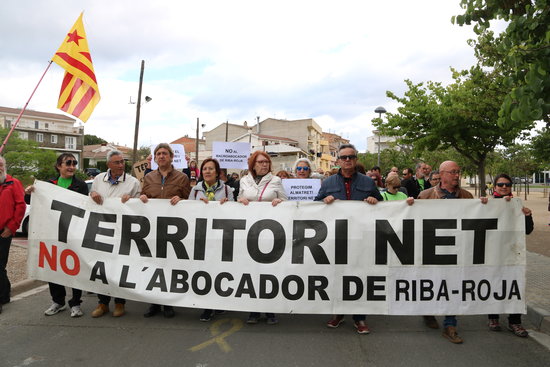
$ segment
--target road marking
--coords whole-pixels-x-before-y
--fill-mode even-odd
[[[232,349],[226,341],[225,338],[230,335],[241,329],[244,325],[242,320],[238,319],[231,319],[225,318],[214,322],[210,328],[210,331],[213,337],[205,342],[204,342],[189,349],[190,351],[195,352],[203,349],[215,343],[216,343],[221,350],[227,353],[231,351]],[[228,330],[220,334],[220,326],[226,323],[231,323],[232,327]]]

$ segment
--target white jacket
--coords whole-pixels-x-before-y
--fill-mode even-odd
[[[287,194],[286,194],[280,178],[269,173],[264,176],[257,185],[251,173],[249,173],[240,180],[240,189],[238,199],[245,198],[251,201],[258,201],[271,202],[273,199],[278,198],[282,200],[287,200]]]

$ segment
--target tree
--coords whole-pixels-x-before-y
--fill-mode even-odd
[[[511,88],[502,102],[499,115],[499,126],[506,128],[516,125],[524,129],[531,129],[534,121],[542,119],[550,126],[550,49],[550,0],[461,0],[460,5],[465,10],[464,14],[452,17],[452,22],[461,25],[475,23],[474,30],[478,36],[477,41],[470,41],[475,48],[476,55],[482,65],[492,67],[506,75],[505,83]],[[494,33],[490,29],[490,20],[501,19],[508,23],[506,30],[495,37]]]
[[[25,184],[29,184],[35,179],[45,180],[55,175],[55,171],[54,167],[57,157],[54,151],[50,150],[46,150],[38,148],[38,143],[31,141],[21,139],[15,130],[4,150],[3,155],[7,162],[7,170],[9,174],[21,180]],[[3,141],[8,132],[6,129],[0,129],[0,140]]]
[[[432,151],[452,148],[465,158],[477,169],[482,195],[485,195],[485,166],[488,155],[499,145],[510,145],[520,134],[523,128],[515,126],[504,130],[497,125],[498,115],[504,97],[508,92],[502,77],[496,71],[490,72],[485,71],[479,66],[474,66],[470,70],[458,72],[452,69],[454,82],[445,88],[441,83],[431,82],[414,84],[409,80],[405,80],[409,89],[402,98],[389,91],[386,95],[402,104],[396,114],[388,113],[386,123],[378,119],[373,119],[374,124],[380,128],[383,134],[398,137],[398,143],[413,145],[417,151],[427,150]]]
[[[84,137],[84,145],[90,145],[103,144],[107,143],[107,141],[95,135],[87,134],[85,134]]]
[[[543,166],[548,167],[550,164],[550,129],[548,128],[536,132],[539,134],[532,138],[531,143],[532,154]]]

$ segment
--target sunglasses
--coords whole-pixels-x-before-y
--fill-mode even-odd
[[[296,167],[296,171],[303,171],[301,170],[308,171],[309,169],[309,167],[305,166],[303,167]]]
[[[512,183],[510,182],[504,183],[500,182],[502,183],[497,183],[496,186],[501,187],[507,186],[505,187],[511,187],[512,185]]]
[[[340,159],[344,161],[345,161],[349,159],[349,160],[356,159],[357,157],[357,155],[342,155],[338,158]]]
[[[76,159],[74,160],[67,160],[63,163],[67,166],[76,166],[78,165],[78,161]]]

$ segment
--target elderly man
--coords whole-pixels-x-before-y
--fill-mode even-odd
[[[172,149],[168,143],[161,143],[156,146],[153,154],[155,161],[158,165],[158,169],[149,173],[145,176],[140,198],[143,203],[147,203],[149,198],[169,199],[171,205],[176,205],[181,199],[187,199],[191,190],[189,177],[184,173],[175,170],[172,164],[174,154]],[[157,304],[152,304],[143,316],[147,318],[154,316],[161,311],[161,306]],[[171,319],[175,314],[172,306],[164,306],[164,316]]]
[[[420,193],[418,199],[472,199],[473,195],[460,187],[460,168],[456,162],[452,161],[445,161],[439,166],[440,181],[439,185],[435,186]],[[462,343],[463,339],[458,336],[456,329],[457,325],[457,321],[455,316],[446,316],[444,320],[444,327],[443,336],[453,343],[458,344]],[[426,325],[431,328],[438,328],[437,320],[432,316],[424,316]],[[486,201],[481,200],[486,203]]]
[[[344,144],[339,147],[339,158],[338,158],[340,169],[338,173],[329,177],[324,180],[314,201],[322,201],[327,204],[331,204],[336,200],[358,200],[365,201],[370,204],[375,204],[383,199],[374,182],[371,178],[357,172],[356,168],[357,162],[357,151],[352,144]],[[354,324],[359,334],[367,334],[370,332],[365,321],[366,315],[353,315]],[[344,320],[344,315],[334,315],[332,319],[327,323],[327,327],[332,328],[337,328]]]
[[[107,172],[98,174],[94,179],[91,190],[89,195],[95,203],[102,205],[104,198],[120,198],[123,204],[131,198],[137,198],[140,194],[140,185],[137,179],[125,173],[125,162],[122,151],[112,150],[107,155]],[[93,318],[100,317],[109,312],[109,304],[112,297],[98,294],[99,302],[97,307],[91,314]],[[118,317],[125,315],[125,299],[115,298],[115,309],[112,315]]]
[[[26,205],[24,199],[24,192],[21,182],[6,173],[6,160],[0,155],[0,314],[2,311],[2,305],[10,302],[10,298],[11,284],[8,278],[6,268],[8,260],[12,237],[16,232],[20,225],[26,210]]]

